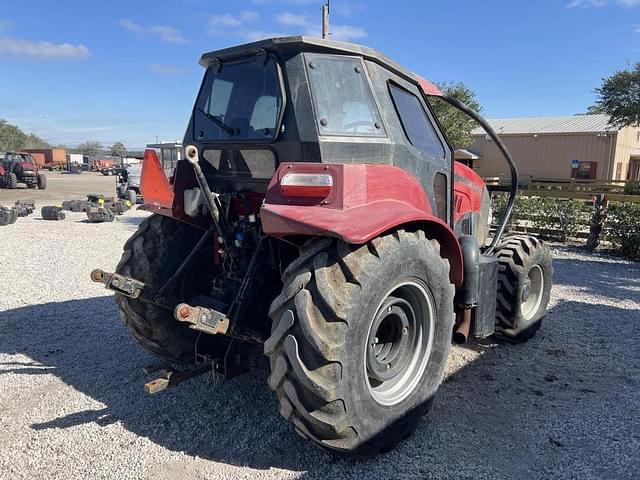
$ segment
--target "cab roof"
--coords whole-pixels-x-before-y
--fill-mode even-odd
[[[212,64],[249,56],[258,55],[262,50],[271,53],[298,52],[309,52],[333,54],[342,54],[359,56],[379,64],[399,75],[418,84],[421,79],[417,75],[401,66],[377,50],[357,44],[323,39],[315,37],[303,36],[289,36],[287,37],[276,37],[209,52],[202,55],[199,63],[204,67],[208,67]]]

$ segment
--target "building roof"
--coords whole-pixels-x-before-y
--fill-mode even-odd
[[[509,118],[501,119],[488,119],[488,121],[497,134],[534,134],[538,133],[543,134],[578,133],[593,133],[609,131],[617,131],[616,127],[610,124],[610,116],[602,114],[594,115],[580,115],[548,117]],[[481,128],[477,128],[473,130],[472,134],[477,135],[485,134]]]
[[[467,149],[461,148],[454,150],[454,158],[457,160],[477,160],[481,158],[482,157],[478,154]]]

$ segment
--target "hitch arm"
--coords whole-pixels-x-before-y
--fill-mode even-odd
[[[144,283],[129,277],[124,276],[116,273],[111,273],[96,269],[91,272],[91,280],[97,283],[103,283],[106,288],[131,298],[138,298],[145,285]]]

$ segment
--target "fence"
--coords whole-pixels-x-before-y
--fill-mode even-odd
[[[610,181],[570,179],[536,178],[529,176],[520,176],[518,182],[520,195],[529,196],[583,200],[591,200],[595,194],[605,194],[609,201],[640,203],[640,195],[625,194],[625,188],[637,182],[625,181]],[[510,183],[510,177],[502,175],[497,177],[484,177],[485,184],[492,191],[507,191]]]

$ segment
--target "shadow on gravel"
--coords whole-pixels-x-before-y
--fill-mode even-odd
[[[636,353],[640,319],[635,311],[560,300],[549,314],[545,326],[536,338],[524,345],[500,345],[487,341],[472,343],[458,349],[458,358],[467,350],[481,353],[481,357],[446,378],[430,416],[422,422],[415,434],[392,452],[369,461],[353,461],[329,454],[300,439],[279,415],[277,401],[266,385],[267,372],[262,369],[224,383],[200,377],[152,397],[145,394],[142,387],[150,378],[141,371],[153,359],[133,343],[120,320],[111,296],[29,306],[0,313],[0,353],[27,355],[32,361],[0,364],[0,373],[53,375],[106,407],[81,411],[30,426],[35,430],[75,428],[91,422],[103,426],[119,422],[123,427],[166,448],[210,460],[262,469],[274,467],[302,472],[305,478],[359,478],[363,477],[422,478],[429,475],[452,477],[458,472],[474,472],[474,476],[537,477],[566,477],[569,472],[588,472],[602,478],[620,478],[640,467],[635,446],[640,442],[640,422],[634,413],[640,410],[637,392],[640,378],[639,365],[629,363]],[[600,276],[595,268],[585,288],[598,289],[601,282],[619,281],[620,285],[608,283],[607,294],[622,288],[622,273],[619,279]],[[571,262],[557,261],[558,283],[569,284],[578,278],[570,274]],[[615,329],[608,325],[615,318]],[[612,364],[611,355],[619,356]],[[576,336],[576,329],[586,334]]]
[[[619,300],[628,300],[631,292],[635,291],[636,296],[640,296],[640,263],[633,263],[621,259],[610,262],[599,260],[582,260],[578,262],[574,260],[565,258],[554,258],[554,265],[555,270],[554,281],[556,285],[565,285],[582,288],[586,294],[610,297]]]

